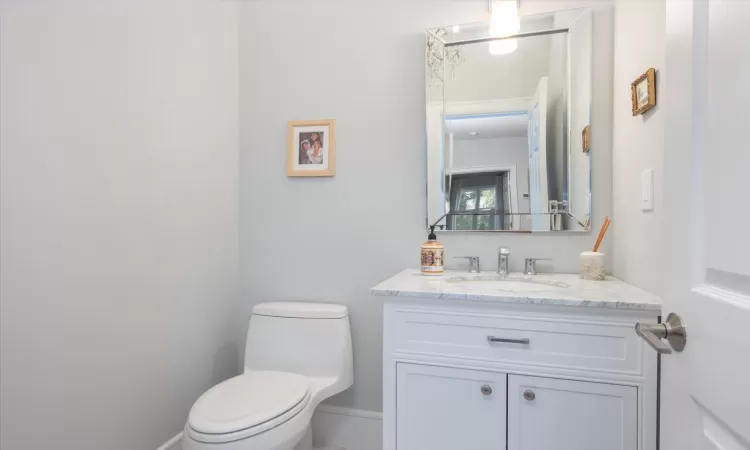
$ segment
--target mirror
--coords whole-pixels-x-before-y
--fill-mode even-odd
[[[590,115],[592,72],[592,17],[588,8],[522,17],[520,31],[515,35],[499,38],[490,37],[489,23],[462,24],[426,30],[427,225],[438,224],[437,229],[456,231],[505,231],[509,232],[588,231],[591,212],[591,178]]]

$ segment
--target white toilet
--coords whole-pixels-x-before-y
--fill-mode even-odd
[[[250,319],[245,352],[244,373],[221,383],[208,390],[194,403],[185,427],[182,445],[183,450],[310,450],[312,446],[310,426],[313,411],[322,400],[346,389],[353,384],[352,347],[347,307],[341,305],[302,303],[263,303],[255,306]]]

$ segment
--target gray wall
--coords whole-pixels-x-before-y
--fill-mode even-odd
[[[110,2],[74,0],[37,2],[3,0],[0,7],[0,89],[2,93],[0,137],[0,447],[4,450],[76,449],[153,450],[180,431],[190,406],[203,391],[238,371],[238,232],[237,27],[235,6],[225,2],[182,0]]]
[[[618,88],[614,100],[614,164],[613,181],[616,201],[612,229],[616,254],[613,270],[617,277],[660,295],[663,291],[662,272],[664,258],[661,251],[663,211],[664,120],[660,105],[664,97],[659,97],[663,85],[664,71],[666,7],[664,0],[622,0],[617,2],[615,18],[615,49],[616,55],[614,79]],[[656,68],[657,105],[642,116],[632,117],[630,83],[650,67]],[[648,168],[654,169],[654,212],[641,212],[641,172]]]
[[[268,1],[244,2],[241,14],[241,83],[241,241],[244,317],[255,303],[272,300],[322,301],[346,304],[350,307],[355,349],[355,387],[328,401],[335,405],[381,411],[382,331],[382,301],[369,295],[369,288],[404,268],[418,266],[420,245],[425,239],[425,150],[424,29],[438,25],[476,21],[486,17],[485,2],[428,1]],[[595,235],[554,235],[460,234],[440,235],[452,267],[456,267],[451,255],[479,255],[487,267],[492,267],[499,245],[512,247],[511,269],[520,270],[524,256],[553,256],[553,266],[542,266],[542,270],[577,272],[578,253],[592,248]],[[599,12],[594,24],[595,59],[592,143],[599,151],[594,157],[594,228],[601,225],[604,215],[611,214],[612,12]],[[285,173],[286,121],[319,118],[337,119],[337,177],[325,179],[286,178]],[[539,12],[532,2],[521,2],[525,12]],[[561,9],[569,6],[569,2],[553,1],[546,6]]]

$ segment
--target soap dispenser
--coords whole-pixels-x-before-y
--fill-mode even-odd
[[[435,225],[431,225],[428,240],[421,246],[421,273],[424,275],[439,275],[443,274],[444,248],[442,244],[437,239],[437,237],[434,232]]]

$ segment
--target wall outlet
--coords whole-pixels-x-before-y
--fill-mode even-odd
[[[641,211],[653,211],[654,207],[654,169],[647,169],[642,172],[641,181]]]

